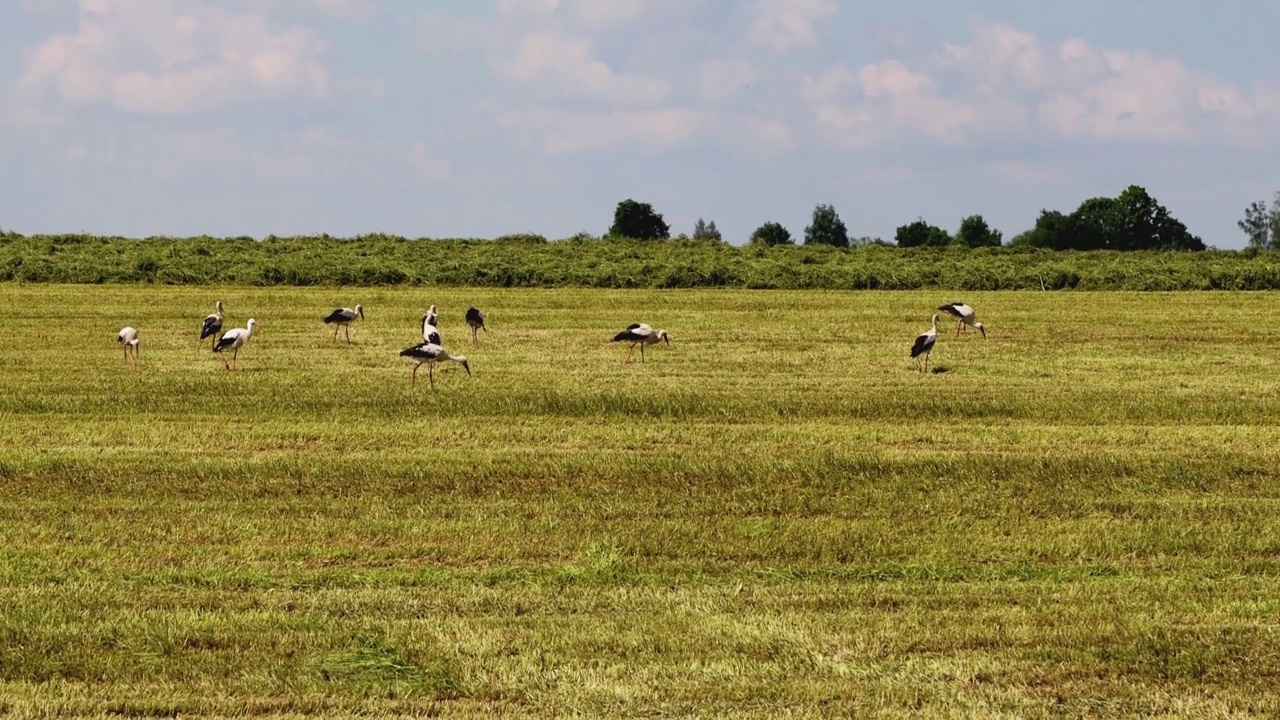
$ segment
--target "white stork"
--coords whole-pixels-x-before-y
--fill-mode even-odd
[[[974,309],[970,305],[959,303],[951,303],[945,305],[939,306],[937,310],[946,312],[958,319],[956,333],[957,337],[963,332],[967,332],[967,326],[971,326],[979,330],[985,340],[985,328],[981,322],[976,322],[976,314]]]
[[[227,369],[231,370],[235,365],[239,349],[245,345],[250,339],[253,331],[258,324],[254,318],[249,318],[246,328],[235,328],[222,335],[213,347],[213,351],[221,356]],[[223,353],[228,349],[233,350],[232,364],[228,364]]]
[[[421,317],[422,327],[422,335],[424,343],[441,345],[441,337],[437,325],[438,317],[436,311],[436,306],[432,305],[428,311]]]
[[[216,335],[223,328],[223,305],[221,300],[217,300],[215,313],[206,316],[203,320],[199,346],[202,346],[205,339]]]
[[[665,330],[654,331],[647,323],[633,323],[612,338],[611,342],[631,342],[627,358],[624,363],[629,362],[635,347],[639,345],[641,352],[642,364],[644,361],[644,350],[646,345],[656,343],[660,341],[664,342],[669,346],[669,337]]]
[[[487,328],[485,324],[485,314],[476,307],[470,307],[466,312],[465,320],[472,330],[473,338],[473,346],[478,346],[478,330],[483,328],[487,334]]]
[[[468,376],[471,374],[466,356],[453,356],[441,346],[435,343],[425,342],[403,350],[398,354],[402,357],[406,357],[416,362],[411,377],[411,388],[416,384],[416,373],[422,364],[427,364],[429,371],[429,381],[434,388],[433,371],[434,364],[450,361],[461,363]]]
[[[117,339],[118,343],[122,345],[125,359],[127,364],[131,365],[136,365],[138,349],[140,342],[138,336],[138,332],[133,326],[126,326],[120,330]]]
[[[939,320],[939,316],[934,314],[932,320],[932,328],[922,333],[916,337],[911,350],[911,358],[917,358],[923,354],[923,365],[920,370],[925,373],[928,367],[929,357],[936,343],[937,337],[937,327]],[[918,365],[921,361],[917,360]]]
[[[354,309],[344,307],[333,310],[329,315],[323,318],[324,324],[334,324],[334,332],[332,340],[336,342],[336,337],[339,325],[345,329],[345,335],[348,343],[350,343],[349,328],[350,323],[358,317],[364,320],[364,315],[362,305],[357,304]]]

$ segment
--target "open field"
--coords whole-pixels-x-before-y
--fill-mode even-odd
[[[759,717],[798,716],[1276,716],[1280,710],[1280,382],[1266,318],[1274,314],[1276,293],[846,292],[0,285],[0,374],[0,712],[110,714],[641,716]],[[945,317],[933,360],[944,372],[920,375],[906,351],[939,303],[973,303],[990,336],[953,339]],[[395,354],[418,340],[418,317],[436,303],[446,346],[471,358],[472,378],[452,363],[410,390],[410,364]],[[196,341],[200,321],[222,298],[231,328],[254,316],[262,323],[233,374]],[[669,330],[672,346],[651,347],[646,364],[622,365],[627,349],[606,340],[635,319]],[[333,307],[361,302],[367,313],[336,346],[319,319]],[[127,323],[141,331],[140,367],[126,368],[114,334]],[[491,329],[472,350],[461,314],[472,303],[488,312]]]

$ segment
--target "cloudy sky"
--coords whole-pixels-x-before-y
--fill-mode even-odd
[[[492,236],[522,230],[557,237],[606,230],[617,202],[628,197],[654,204],[677,232],[690,232],[697,217],[713,219],[731,242],[740,243],[763,221],[779,221],[800,236],[816,203],[832,203],[855,235],[886,237],[918,216],[953,231],[963,215],[980,213],[1009,236],[1029,227],[1042,207],[1069,211],[1089,196],[1114,195],[1131,183],[1143,185],[1212,246],[1240,248],[1245,240],[1235,225],[1246,205],[1280,191],[1280,68],[1274,50],[1280,2],[1233,0],[1228,13],[1191,0],[1015,0],[870,2],[810,0],[3,0],[0,11],[0,180],[0,227],[27,233],[80,231],[129,235],[350,234],[381,231],[413,236]]]

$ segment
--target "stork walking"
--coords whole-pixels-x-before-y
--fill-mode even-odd
[[[956,336],[959,336],[963,332],[967,332],[967,327],[971,326],[979,330],[985,340],[985,326],[980,322],[976,322],[976,312],[971,306],[961,303],[951,303],[945,305],[939,306],[937,310],[946,312],[957,319]]]
[[[670,345],[668,333],[664,330],[654,331],[652,327],[644,323],[633,323],[612,338],[611,342],[627,342],[631,343],[625,363],[630,361],[632,353],[637,345],[640,347],[641,361],[645,362],[644,357],[645,346],[649,344],[655,344],[660,341]]]
[[[466,312],[465,318],[472,331],[472,346],[478,346],[478,337],[477,333],[479,329],[484,329],[487,334],[487,328],[485,324],[485,314],[476,307],[470,307]]]
[[[131,366],[136,366],[137,355],[140,342],[138,336],[138,332],[133,326],[126,326],[119,331],[117,341],[122,346],[126,363]]]
[[[213,351],[222,357],[224,364],[228,370],[236,369],[236,362],[238,355],[238,350],[246,344],[250,339],[254,329],[259,325],[253,317],[247,321],[247,326],[243,328],[236,328],[228,331],[214,344]],[[228,365],[224,352],[229,349],[233,351],[232,362]]]
[[[402,357],[406,357],[416,362],[411,377],[411,388],[416,384],[416,373],[423,364],[427,364],[429,371],[429,380],[432,388],[434,387],[433,368],[435,364],[450,361],[457,362],[462,365],[468,376],[471,375],[467,358],[463,356],[454,356],[437,343],[425,342],[403,350],[398,354]]]
[[[934,314],[932,320],[932,328],[922,333],[916,337],[911,350],[911,358],[917,358],[917,363],[920,363],[919,357],[923,354],[923,365],[920,371],[927,372],[929,357],[937,341],[937,328],[939,320],[939,316]]]
[[[216,336],[223,326],[224,317],[223,312],[223,305],[221,300],[217,300],[215,312],[205,317],[202,324],[200,339],[198,347],[202,347],[205,339],[211,337]],[[209,342],[216,342],[216,339]]]
[[[357,304],[354,309],[344,307],[333,310],[329,315],[323,318],[324,324],[334,324],[334,331],[332,341],[336,342],[336,337],[339,327],[344,328],[347,342],[350,343],[349,329],[350,323],[354,321],[357,317],[364,319],[364,315],[362,305]]]

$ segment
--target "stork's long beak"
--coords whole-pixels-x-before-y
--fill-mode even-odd
[[[471,374],[469,367],[469,364],[466,360],[462,364],[468,375],[469,377]]]
[[[985,327],[981,327],[983,328],[979,328],[981,334],[984,339],[986,339]]]
[[[664,341],[667,346],[671,345],[670,344],[669,336],[664,336]]]

